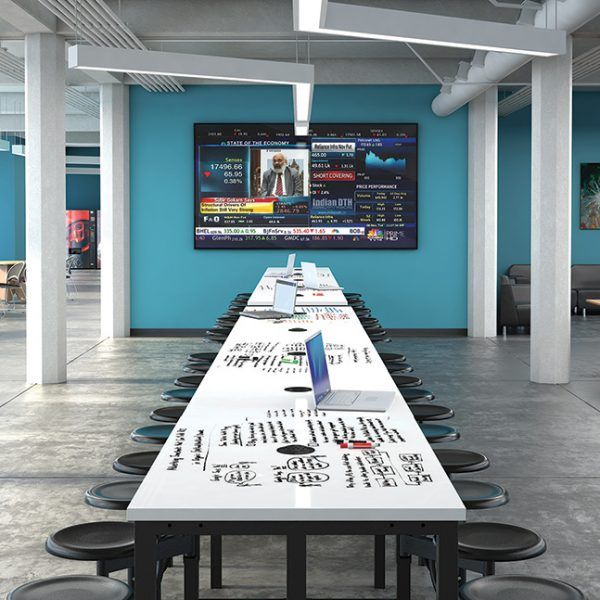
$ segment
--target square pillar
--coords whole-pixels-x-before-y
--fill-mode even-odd
[[[493,337],[497,335],[497,189],[498,157],[498,88],[494,86],[469,103],[469,126],[468,237],[468,335],[472,337]]]
[[[34,33],[25,36],[25,57],[26,223],[27,299],[26,347],[28,383],[57,383],[66,381],[66,253],[65,228],[66,224],[65,117],[65,44],[63,38],[54,34]]]
[[[100,123],[101,215],[100,219],[101,261],[101,333],[103,337],[128,337],[130,333],[130,225],[129,176],[129,91],[127,86],[122,84],[101,84],[100,89],[101,110]]]
[[[533,59],[532,68],[532,215],[531,248],[531,381],[541,383],[568,383],[570,374],[571,315],[570,304],[572,139],[572,39],[569,40],[567,53],[563,56]]]

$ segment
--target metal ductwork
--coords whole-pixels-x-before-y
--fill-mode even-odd
[[[467,68],[459,68],[459,74],[454,81],[445,83],[439,95],[432,101],[432,111],[439,116],[448,116],[531,60],[531,56],[503,53],[493,51],[485,53],[476,52],[473,60]],[[596,0],[557,0],[556,16],[552,15],[547,1],[542,9],[533,13],[528,10],[523,11],[519,24],[523,24],[527,20],[537,27],[546,27],[548,22],[555,23],[557,29],[564,30],[570,33],[578,29],[600,13],[600,2]]]
[[[78,35],[94,46],[142,50],[148,50],[142,42],[108,6],[103,0],[39,0],[39,2],[74,31]],[[130,74],[131,78],[149,92],[181,92],[185,90],[172,76],[158,75]]]
[[[68,105],[75,108],[92,117],[99,118],[99,103],[85,94],[68,86],[65,90],[65,100]],[[19,58],[9,53],[6,49],[0,48],[0,71],[19,82],[24,83],[25,79],[25,69],[23,61]]]

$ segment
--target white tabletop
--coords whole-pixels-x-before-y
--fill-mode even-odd
[[[311,290],[303,288],[302,270],[296,269],[292,278],[298,282],[298,294],[296,302],[296,306],[347,306],[347,301],[342,290]],[[284,269],[271,267],[266,270],[250,298],[248,301],[248,306],[272,306],[273,302],[276,273],[279,273]],[[327,286],[334,287],[339,286],[330,269],[325,267],[317,268],[320,283]]]
[[[278,321],[263,321],[241,317],[126,511],[129,520],[298,521],[465,520],[466,511],[351,307],[307,307],[305,314]],[[323,332],[330,368],[330,377],[333,389],[391,390],[397,393],[392,407],[385,413],[315,411],[313,394],[284,391],[285,386],[311,386],[305,356],[292,354],[304,351],[303,340],[319,329]],[[343,450],[334,440],[345,435],[382,442],[373,450]],[[314,453],[295,456],[278,453],[279,448],[296,444],[314,448]],[[298,327],[307,331],[289,331]]]

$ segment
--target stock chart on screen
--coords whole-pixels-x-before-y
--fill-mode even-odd
[[[295,136],[292,124],[196,124],[194,128],[195,150],[195,248],[330,248],[417,249],[417,124],[327,124],[313,123],[308,136]]]

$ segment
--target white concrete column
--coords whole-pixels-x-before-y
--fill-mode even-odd
[[[541,383],[565,383],[569,381],[570,367],[570,276],[571,254],[572,102],[572,43],[569,39],[567,54],[559,57],[534,59],[532,67],[532,219],[531,242],[531,381]]]
[[[130,333],[130,227],[129,176],[129,91],[127,85],[117,84],[101,84],[100,89],[101,104],[100,127],[101,209],[100,221],[101,259],[101,332],[103,337],[128,337]]]
[[[498,91],[495,85],[469,103],[469,136],[468,231],[468,335],[474,337],[492,337],[497,335],[497,175],[498,153]]]
[[[25,123],[26,149],[26,250],[27,272],[27,321],[26,330],[27,382],[32,383],[57,383],[66,381],[66,275],[65,268],[66,252],[65,229],[66,225],[65,174],[65,44],[63,38],[54,34],[34,33],[25,36]]]

